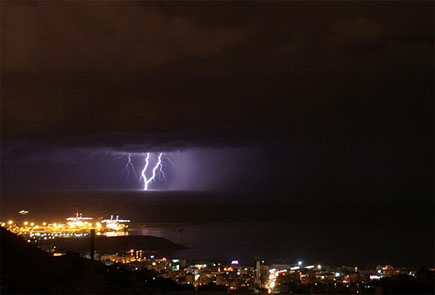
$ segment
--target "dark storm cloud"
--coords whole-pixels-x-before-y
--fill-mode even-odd
[[[252,146],[254,142],[256,146],[266,146],[287,143],[283,134],[279,134],[280,129],[275,131],[256,129],[231,129],[204,129],[188,130],[181,133],[156,133],[152,134],[138,133],[126,133],[104,134],[88,136],[58,136],[52,144],[42,140],[31,140],[9,141],[4,142],[2,148],[2,158],[12,157],[29,159],[35,157],[43,158],[41,154],[61,153],[67,151],[79,150],[89,154],[100,153],[110,153],[114,154],[121,153],[169,152],[191,149],[212,147],[216,149],[230,147],[234,148],[248,146]],[[261,139],[265,144],[258,142]]]
[[[147,98],[145,93],[138,93],[146,85],[139,85],[141,78],[129,83],[135,75],[175,61],[191,58],[202,59],[213,56],[234,46],[244,38],[244,34],[236,29],[229,29],[219,26],[211,28],[201,28],[190,20],[179,16],[166,16],[157,9],[138,2],[118,3],[72,3],[65,5],[58,3],[25,3],[3,2],[2,19],[2,71],[6,86],[3,90],[3,130],[5,135],[17,136],[55,134],[55,137],[65,138],[65,133],[87,133],[87,128],[91,131],[111,131],[114,125],[123,125],[133,122],[136,126],[124,128],[120,131],[153,130],[153,126],[144,129],[138,119],[149,126],[149,121],[144,116],[157,123],[161,114],[154,115],[151,110],[156,108],[156,92],[149,94],[153,97]],[[97,117],[93,117],[95,111],[101,114]]]
[[[136,2],[2,2],[2,132],[4,139],[36,139],[56,144],[86,140],[90,146],[115,139],[113,144],[122,145],[126,143],[116,142],[117,134],[126,133],[126,140],[149,145],[184,145],[170,141],[201,143],[210,140],[210,144],[232,143],[237,134],[255,134],[255,129],[268,130],[273,134],[286,133],[296,141],[303,137],[313,138],[318,135],[320,126],[328,126],[334,135],[348,132],[348,128],[364,133],[366,127],[400,124],[410,119],[409,110],[421,113],[426,123],[431,102],[428,98],[432,92],[433,33],[430,3],[399,3],[392,6],[385,3],[276,3],[268,5],[264,3],[213,3],[196,5]],[[255,142],[263,141],[264,130],[257,136],[246,136]],[[227,137],[215,130],[230,130]]]
[[[244,36],[240,31],[227,29],[222,27],[202,28],[185,18],[177,16],[167,16],[157,9],[138,2],[118,2],[104,3],[90,2],[58,3],[36,2],[24,3],[8,2],[3,5],[3,66],[6,71],[37,72],[87,71],[91,69],[102,71],[142,70],[159,66],[183,58],[204,58],[215,55],[237,44]]]
[[[64,151],[117,152],[171,151],[196,148],[253,147],[262,149],[264,158],[260,174],[264,172],[278,190],[288,190],[288,175],[292,176],[293,191],[314,187],[343,195],[357,189],[373,195],[383,191],[391,195],[416,193],[430,197],[433,153],[433,2],[417,2],[280,3],[238,2],[201,3],[99,2],[10,2],[2,1],[2,72],[1,105],[2,155],[11,165],[2,165],[2,172],[13,166],[14,157],[37,159],[46,153],[64,162],[74,160]],[[295,147],[296,153],[285,153]],[[252,186],[247,179],[245,186]]]

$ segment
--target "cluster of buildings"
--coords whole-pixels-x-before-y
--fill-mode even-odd
[[[356,294],[375,293],[377,280],[386,277],[390,277],[400,274],[415,276],[418,269],[402,267],[396,268],[390,265],[379,266],[372,270],[361,270],[357,267],[350,267],[346,266],[334,267],[317,264],[306,265],[301,261],[295,264],[274,264],[268,265],[258,259],[253,266],[240,265],[236,259],[230,263],[217,262],[189,261],[182,259],[171,259],[163,257],[158,258],[153,255],[145,256],[139,251],[132,249],[125,255],[102,255],[100,260],[107,264],[123,263],[130,269],[134,271],[145,269],[152,270],[162,277],[173,280],[179,284],[187,284],[199,289],[215,288],[220,290],[237,291],[263,291],[269,293],[288,293],[300,290],[318,293],[351,293]]]
[[[416,277],[419,269],[406,267],[394,267],[390,265],[379,266],[371,270],[362,270],[357,267],[334,267],[317,264],[306,264],[302,261],[292,264],[266,264],[262,259],[256,259],[254,265],[241,265],[237,259],[227,263],[216,261],[189,261],[182,259],[159,257],[152,251],[144,249],[124,249],[118,253],[98,253],[94,257],[94,250],[84,256],[99,260],[107,265],[121,264],[132,271],[151,270],[161,277],[172,280],[180,285],[190,285],[198,290],[202,289],[207,290],[213,289],[237,292],[239,291],[277,293],[351,293],[355,294],[376,293],[377,281],[381,279],[401,275]],[[1,226],[18,235],[23,236],[29,243],[33,240],[64,238],[80,238],[89,236],[90,232],[97,235],[112,236],[128,234],[128,224],[130,220],[121,219],[117,216],[111,216],[107,219],[86,217],[77,212],[75,216],[67,218],[65,223],[31,222],[27,221],[17,222],[10,220],[6,222],[1,222]],[[66,254],[57,251],[54,246],[50,251],[53,256],[61,256]]]

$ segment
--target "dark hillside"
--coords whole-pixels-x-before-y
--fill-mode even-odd
[[[146,270],[132,272],[125,269],[120,265],[108,267],[101,263],[88,260],[73,252],[69,252],[63,257],[54,257],[47,253],[28,243],[19,237],[1,227],[1,294],[23,294],[36,293],[43,294],[66,293],[85,294],[106,293],[151,293],[169,290],[179,290],[180,286],[169,280],[161,278],[153,280],[154,273]],[[151,283],[145,284],[146,281]]]

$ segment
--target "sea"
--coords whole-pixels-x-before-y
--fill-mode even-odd
[[[301,260],[308,264],[324,264],[358,266],[362,268],[388,264],[404,266],[433,266],[434,260],[434,202],[411,202],[407,200],[375,200],[321,198],[314,196],[299,198],[284,194],[240,194],[216,192],[132,191],[48,191],[16,192],[1,193],[1,221],[26,219],[30,221],[49,222],[61,221],[79,211],[85,216],[110,218],[111,215],[131,220],[131,228],[136,228],[132,234],[148,235],[162,237],[186,247],[176,253],[177,258],[196,260],[215,260],[228,261],[237,260],[244,265],[252,265],[257,257],[271,263],[294,263]],[[30,211],[25,217],[19,214],[20,210]]]

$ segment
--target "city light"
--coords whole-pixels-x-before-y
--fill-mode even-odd
[[[101,223],[105,223],[106,227],[114,230],[115,231],[120,231],[126,229],[128,226],[124,223],[128,223],[131,221],[129,220],[119,219],[119,218],[118,214],[115,218],[113,217],[115,216],[111,215],[110,219],[105,219],[101,221]],[[101,224],[100,225],[101,227]],[[97,226],[98,228],[98,225]]]
[[[159,276],[173,280],[180,284],[188,284],[196,287],[213,283],[230,291],[246,288],[263,288],[270,294],[281,293],[289,293],[287,287],[290,282],[313,287],[316,294],[326,284],[331,284],[336,288],[349,288],[354,293],[364,293],[362,288],[373,288],[373,281],[399,274],[405,274],[416,278],[416,270],[407,268],[395,268],[390,265],[379,266],[368,274],[364,274],[356,267],[334,267],[311,264],[304,266],[303,261],[299,261],[295,264],[278,264],[266,265],[262,262],[253,266],[241,266],[239,260],[234,259],[227,263],[204,262],[187,265],[185,259],[169,258],[152,255],[147,256],[146,252],[141,249],[129,248],[123,252],[113,254],[101,253],[99,260],[108,265],[116,263],[130,265],[132,270],[147,269],[154,271],[158,274],[155,279]],[[122,219],[117,215],[113,215],[106,219],[89,217],[85,217],[80,213],[76,213],[74,217],[67,217],[65,222],[41,223],[31,220],[16,224],[11,220],[0,223],[7,229],[21,236],[27,243],[38,245],[37,240],[51,240],[59,238],[79,238],[89,237],[90,229],[97,229],[96,235],[115,236],[118,230],[124,235],[130,220]],[[48,250],[53,257],[65,256],[67,251],[54,248]]]
[[[272,292],[276,285],[277,272],[276,269],[270,269],[269,271],[268,284],[267,282],[266,287],[268,291],[268,293],[272,293]]]
[[[88,221],[93,220],[91,217],[83,217],[81,213],[76,213],[76,216],[72,217],[68,217],[66,223],[58,222],[50,223],[44,222],[40,223],[33,221],[32,222],[24,221],[21,226],[14,224],[13,220],[8,220],[7,223],[2,222],[1,225],[16,234],[27,237],[46,239],[52,237],[79,237],[88,236],[90,229],[98,229],[97,235],[103,234],[107,236],[117,236],[120,231],[125,236],[128,226],[123,223],[131,222],[128,220],[119,219],[119,217],[104,220],[94,223]]]

